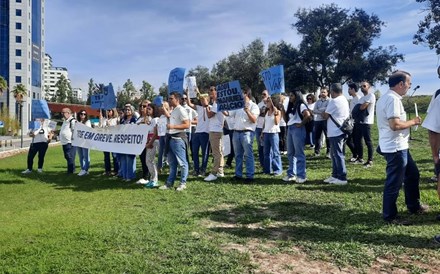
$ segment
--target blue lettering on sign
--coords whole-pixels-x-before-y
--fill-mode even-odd
[[[268,91],[270,95],[281,93],[285,92],[284,73],[283,65],[278,65],[280,66],[275,66],[262,71],[260,74],[262,78],[266,88]]]
[[[244,107],[244,100],[239,81],[234,81],[218,85],[217,86],[217,111],[231,110],[240,109]]]

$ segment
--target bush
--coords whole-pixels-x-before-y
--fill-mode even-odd
[[[20,128],[19,122],[15,117],[11,117],[9,114],[9,110],[6,106],[1,109],[0,116],[0,121],[3,121],[4,125],[4,127],[0,129],[0,135],[3,136],[7,135],[10,136],[16,135],[18,131]]]

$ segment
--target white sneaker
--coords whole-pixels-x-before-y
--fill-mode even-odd
[[[78,176],[82,176],[86,174],[86,171],[85,170],[81,170],[78,174]]]
[[[160,186],[159,189],[162,190],[168,190],[173,188],[167,185],[162,185],[164,186]]]
[[[204,177],[204,181],[213,181],[217,179],[217,175],[216,177],[214,174],[208,174],[210,175],[205,178]]]
[[[186,189],[186,184],[180,184],[176,189],[176,191],[184,191],[182,190]]]
[[[282,180],[286,182],[296,181],[296,176],[285,176]]]
[[[331,159],[331,157],[330,153],[327,153],[326,156],[328,159]]]
[[[340,185],[345,185],[349,182],[346,180],[342,180],[336,179],[332,181],[328,183],[331,183],[329,184]]]
[[[142,184],[142,185],[150,183],[148,182],[150,181],[143,179],[145,178],[142,178],[138,180],[138,182],[137,180],[135,184]]]
[[[27,174],[32,173],[32,170],[26,169],[26,170],[21,173],[23,174]]]
[[[38,174],[39,173],[43,173],[43,170],[41,169],[37,169]]]
[[[326,178],[328,179],[323,180],[324,183],[330,183],[335,180],[337,180],[337,178],[335,178],[331,176],[331,177]]]
[[[225,176],[224,173],[217,173],[216,176],[217,177],[223,178]]]
[[[296,181],[297,183],[301,184],[306,182],[307,180],[307,178],[297,178]]]

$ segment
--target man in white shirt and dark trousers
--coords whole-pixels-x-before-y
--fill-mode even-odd
[[[72,147],[73,132],[76,120],[73,118],[72,111],[68,108],[63,108],[61,113],[64,119],[63,123],[60,130],[60,142],[62,145],[64,156],[67,162],[67,173],[70,174],[75,172],[75,161],[76,149],[73,145]]]
[[[364,80],[361,84],[361,92],[365,95],[361,97],[358,102],[360,105],[359,109],[362,111],[367,110],[368,114],[364,119],[364,120],[359,122],[359,134],[355,134],[354,146],[358,148],[358,163],[364,164],[364,167],[367,168],[371,167],[373,163],[373,144],[371,138],[371,128],[374,123],[374,115],[376,100],[376,98],[373,92],[371,92],[371,87],[369,83]],[[368,155],[367,162],[363,163],[363,147],[362,140],[363,138],[367,147]]]
[[[314,109],[312,110],[315,115],[314,128],[315,134],[315,138],[314,142],[315,146],[315,157],[320,156],[321,144],[321,137],[323,133],[325,138],[326,146],[326,155],[329,159],[329,153],[330,145],[329,140],[327,134],[327,122],[323,115],[324,115],[326,109],[330,100],[328,96],[328,90],[325,88],[321,88],[319,99],[315,104]]]
[[[421,205],[420,198],[419,181],[420,177],[418,168],[409,151],[409,127],[421,124],[421,117],[416,117],[411,120],[407,121],[407,116],[401,101],[402,97],[406,94],[411,85],[411,76],[408,72],[402,71],[396,71],[390,76],[388,81],[390,89],[387,93],[380,97],[377,103],[376,113],[377,117],[377,124],[379,131],[379,143],[378,152],[382,154],[387,162],[386,171],[386,178],[383,195],[383,218],[388,224],[409,225],[407,221],[399,220],[396,203],[400,189],[404,183],[405,201],[406,205],[409,212],[415,214],[422,214],[428,210],[427,206]]]
[[[258,153],[258,157],[260,165],[262,168],[264,165],[264,155],[263,142],[261,137],[264,126],[264,122],[266,111],[266,102],[269,96],[268,91],[265,89],[262,93],[261,97],[261,101],[257,105],[260,111],[260,114],[257,119],[257,123],[255,133],[257,143]]]
[[[357,122],[355,121],[352,134],[348,135],[346,142],[346,143],[350,150],[352,154],[352,158],[349,161],[353,163],[357,161],[359,153],[358,150],[360,148],[356,147],[354,142],[356,134],[359,134],[359,126]],[[348,94],[352,97],[349,104],[350,111],[350,115],[352,115],[353,110],[356,105],[357,105],[360,98],[359,94],[358,93],[358,85],[355,83],[349,83],[348,86]]]

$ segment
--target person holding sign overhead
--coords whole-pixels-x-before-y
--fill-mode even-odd
[[[38,119],[40,124],[39,128],[35,128],[30,131],[29,136],[32,137],[32,141],[30,145],[27,160],[27,169],[21,173],[24,174],[28,174],[32,172],[33,168],[33,160],[38,152],[38,170],[37,168],[38,173],[42,173],[43,171],[44,158],[50,142],[53,136],[53,131],[49,128],[47,123],[45,123],[45,119]]]
[[[253,142],[255,134],[257,119],[260,113],[258,106],[251,99],[251,89],[248,88],[243,90],[244,104],[244,108],[232,111],[226,114],[234,117],[235,125],[234,124],[233,143],[236,163],[234,179],[239,179],[240,181],[243,177],[243,161],[245,157],[246,176],[245,182],[254,182],[255,164],[253,150]]]

